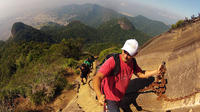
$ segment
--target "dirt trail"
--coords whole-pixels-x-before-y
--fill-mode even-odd
[[[80,85],[77,91],[77,95],[73,98],[63,110],[62,112],[101,112],[103,111],[103,107],[99,105],[97,101],[95,99],[95,95],[94,91],[89,87],[92,86],[92,81],[91,83],[92,78],[96,72],[96,60],[93,64],[93,68],[91,73],[89,74],[88,83],[84,85],[81,84],[79,79],[79,85]]]

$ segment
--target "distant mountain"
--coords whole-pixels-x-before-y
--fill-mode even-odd
[[[145,17],[140,15],[141,16],[132,17],[121,14],[115,11],[98,5],[90,4],[85,4],[83,5],[70,5],[66,6],[56,9],[52,10],[46,13],[51,17],[54,17],[55,20],[55,18],[59,21],[66,21],[71,22],[69,21],[77,20],[82,22],[88,25],[93,27],[97,27],[103,23],[110,20],[115,18],[115,19],[124,17],[128,18],[131,22],[136,28],[137,29],[148,34],[149,35],[154,36],[162,33],[168,30],[170,28],[162,22],[158,21],[151,20]]]
[[[6,40],[9,36],[9,31],[13,23],[17,21],[21,21],[26,24],[33,26],[35,28],[39,29],[44,26],[48,24],[46,23],[53,22],[62,25],[66,25],[70,23],[72,21],[80,21],[85,24],[96,28],[103,23],[112,19],[115,19],[124,17],[128,18],[135,27],[137,29],[151,36],[154,36],[166,31],[169,27],[163,23],[158,21],[154,21],[149,19],[148,18],[139,16],[140,17],[131,17],[117,12],[111,9],[107,8],[94,4],[85,4],[81,5],[69,5],[40,12],[31,14],[33,13],[28,14],[18,17],[10,19],[1,23],[0,28],[0,38]]]
[[[50,36],[43,32],[32,27],[25,24],[21,22],[17,22],[13,24],[11,32],[11,38],[10,36],[9,41],[13,41],[17,42],[19,41],[23,41],[30,42],[28,41],[44,42],[53,42],[53,41]]]
[[[47,23],[43,25],[43,26],[39,29],[44,31],[48,30],[51,30],[53,28],[54,31],[56,27],[56,30],[59,30],[65,27],[64,25],[59,24],[52,22],[47,22]]]
[[[50,35],[51,35],[52,39],[57,42],[61,41],[64,38],[81,38],[83,39],[85,43],[89,44],[90,43],[112,43],[123,44],[124,41],[130,38],[134,38],[138,39],[139,43],[142,44],[147,41],[151,37],[146,34],[142,32],[137,30],[127,18],[120,18],[118,19],[113,19],[106,22],[100,25],[97,29],[84,24],[82,22],[78,21],[74,21],[70,22],[67,26],[52,25],[48,25],[41,28],[41,30],[45,32]]]
[[[112,42],[121,43],[130,38],[135,38],[140,42],[138,43],[142,44],[148,40],[151,37],[142,32],[137,30],[128,19],[124,18],[120,18],[118,19],[113,19],[104,23],[98,27],[98,29],[100,32],[101,36],[105,42],[108,41]]]
[[[77,38],[77,37],[86,39],[86,42],[97,41],[99,40],[98,31],[96,29],[82,23],[83,22],[77,21],[73,21],[71,22],[66,26],[66,30],[65,31],[67,36],[73,38]]]
[[[96,29],[84,24],[79,21],[72,21],[66,26],[60,25],[56,23],[50,22],[48,23],[39,30],[36,29],[21,22],[14,23],[11,32],[11,36],[9,40],[9,41],[20,42],[18,41],[23,41],[30,42],[28,41],[44,42],[48,42],[52,43],[55,42],[59,42],[64,38],[68,39],[71,38],[75,39],[76,38],[81,38],[87,42],[93,42],[97,40],[99,40],[97,35],[98,33]]]
[[[122,16],[122,15],[113,10],[106,8],[100,6],[95,4],[85,4],[83,5],[70,5],[66,6],[56,9],[49,11],[50,16],[51,15],[53,15],[58,19],[60,19],[71,22],[69,21],[77,20],[82,22],[88,25],[96,27],[105,22],[113,18],[118,18]]]
[[[63,26],[54,24],[50,24],[45,26],[41,28],[41,31],[43,31],[52,36],[52,39],[57,42],[61,41],[64,38],[81,38],[86,42],[90,42],[88,43],[92,42],[99,41],[99,37],[98,32],[96,29],[84,24],[79,21],[74,21],[70,22],[67,26]]]
[[[150,35],[155,36],[167,31],[168,29],[169,31],[169,26],[165,25],[163,22],[151,20],[141,15],[135,17],[131,18],[133,17],[128,17],[129,19],[137,29],[146,33]]]

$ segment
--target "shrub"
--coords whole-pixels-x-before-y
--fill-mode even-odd
[[[171,29],[173,29],[183,26],[184,22],[184,20],[179,20],[179,21],[175,23],[177,24],[173,24],[171,25]]]
[[[80,71],[76,69],[75,72],[76,74],[80,74]]]
[[[8,106],[7,106],[1,102],[0,103],[0,112],[13,112],[13,110]]]
[[[36,105],[37,105],[41,104],[44,100],[44,95],[45,97],[44,91],[38,91],[34,93],[32,93],[30,97],[32,102]]]
[[[74,60],[73,58],[69,58],[68,60],[67,58],[66,65],[71,68],[76,68],[78,64],[78,61]]]
[[[111,48],[106,49],[101,52],[98,59],[101,63],[105,57],[109,54],[114,53],[120,53],[122,51],[120,49],[115,47],[111,47]]]
[[[171,27],[173,29],[175,29],[177,27],[176,24],[172,24]]]
[[[47,76],[46,79],[48,80],[44,80],[44,77],[43,79],[42,77],[43,81],[41,82],[39,82],[32,85],[32,88],[30,94],[30,98],[32,102],[36,105],[44,104],[49,102],[52,101],[53,98],[60,93],[60,91],[64,89],[66,87],[67,83],[67,82],[63,75],[61,75],[55,74],[57,75]]]
[[[179,20],[176,24],[177,27],[181,27],[183,24],[184,20]]]

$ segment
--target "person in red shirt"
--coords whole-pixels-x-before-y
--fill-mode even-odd
[[[93,79],[93,84],[94,90],[97,96],[98,100],[101,105],[104,105],[106,101],[106,105],[108,112],[120,112],[119,107],[119,103],[125,94],[127,88],[129,84],[131,78],[134,73],[140,78],[146,78],[150,77],[154,75],[158,75],[161,73],[161,69],[163,69],[161,65],[156,70],[148,71],[143,72],[143,71],[137,64],[134,71],[133,66],[133,58],[136,56],[138,47],[138,42],[134,39],[130,39],[128,40],[127,40],[122,48],[122,52],[123,53],[119,54],[120,62],[120,70],[118,74],[110,76],[111,71],[114,69],[115,65],[115,61],[113,57],[111,57],[107,60],[103,64]]]

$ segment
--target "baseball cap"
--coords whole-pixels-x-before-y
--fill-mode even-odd
[[[132,56],[136,53],[138,48],[138,44],[137,40],[133,39],[130,39],[126,40],[126,41],[124,45],[121,49],[127,51],[128,52],[130,56]]]

